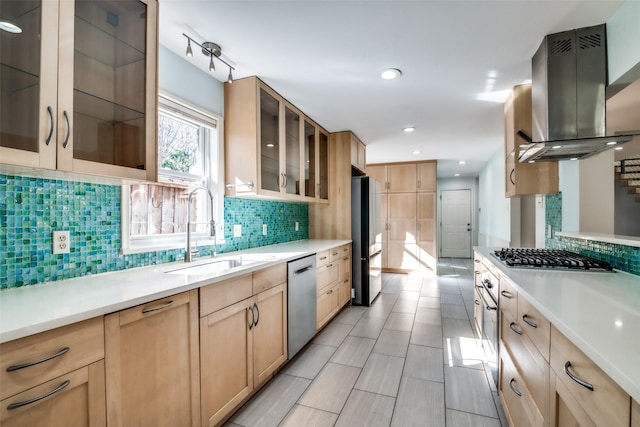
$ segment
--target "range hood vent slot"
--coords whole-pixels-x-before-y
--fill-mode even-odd
[[[532,139],[519,147],[519,162],[570,160],[586,158],[631,140],[633,135],[606,136],[606,103],[605,92],[608,80],[607,67],[606,24],[546,35],[532,59],[532,116],[533,132]]]

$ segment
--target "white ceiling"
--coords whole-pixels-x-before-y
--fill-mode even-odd
[[[482,93],[504,91],[531,78],[531,58],[545,34],[607,22],[622,0],[589,1],[581,0],[546,1],[512,0],[373,1],[326,0],[250,1],[160,0],[160,43],[183,57],[186,47],[184,32],[198,41],[213,41],[222,47],[223,57],[235,66],[234,78],[256,75],[330,132],[352,129],[367,146],[367,163],[439,159],[438,176],[477,176],[487,160],[501,148],[503,143],[502,103],[477,100]],[[380,71],[389,67],[402,69],[401,79],[387,81],[379,77]],[[193,64],[208,72],[208,60],[194,49]],[[226,80],[228,69],[220,64],[214,76],[221,81]],[[405,134],[401,129],[406,126],[416,126],[416,132]]]

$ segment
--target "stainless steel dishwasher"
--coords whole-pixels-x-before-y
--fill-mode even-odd
[[[288,263],[288,349],[288,358],[291,359],[316,334],[316,259],[315,254],[307,257],[292,261]]]

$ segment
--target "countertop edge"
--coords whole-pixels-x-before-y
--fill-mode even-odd
[[[0,290],[0,344],[100,316],[108,314],[198,288],[251,273],[277,264],[284,263],[344,244],[351,243],[351,240],[336,240],[302,240],[221,254],[220,258],[257,254],[277,254],[275,258],[231,269],[225,274],[206,276],[195,276],[165,275],[164,271],[179,267],[185,266],[184,262],[165,263],[82,277],[10,289]],[[128,276],[137,278],[152,277],[156,279],[165,278],[166,285],[158,284],[151,290],[117,300],[106,301],[101,305],[93,305],[75,310],[71,307],[74,303],[68,301],[66,306],[55,301],[58,305],[54,311],[59,314],[36,319],[32,322],[16,322],[16,312],[22,310],[14,308],[12,302],[24,307],[31,306],[22,300],[30,299],[36,302],[50,293],[58,294],[64,297],[87,299],[86,294],[80,297],[73,292],[84,286],[91,287],[96,295],[105,290],[101,286],[113,288],[112,294],[125,293],[124,285],[112,284]],[[204,260],[195,260],[196,264]],[[25,319],[29,313],[24,313]]]

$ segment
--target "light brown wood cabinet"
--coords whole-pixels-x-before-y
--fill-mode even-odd
[[[436,161],[428,161],[419,163],[368,165],[367,170],[370,176],[381,183],[383,188],[381,198],[381,217],[382,269],[389,271],[406,271],[423,268],[437,269],[437,224]]]
[[[100,317],[27,337],[0,345],[0,407],[0,425],[5,426],[38,426],[43,425],[106,426],[104,350],[104,319]]]
[[[556,427],[571,425],[590,426],[630,426],[631,399],[622,389],[572,343],[554,327],[551,327],[551,346],[550,363],[552,372],[551,377],[551,404],[550,425]]]
[[[286,264],[284,263],[254,273],[210,285],[200,289],[201,306],[207,309],[201,311],[200,326],[201,389],[202,399],[201,422],[203,426],[213,426],[221,424],[231,413],[274,374],[287,359],[287,319]]]
[[[366,146],[353,134],[351,134],[350,146],[351,156],[351,166],[363,173],[366,173]]]
[[[105,316],[105,352],[107,407],[107,418],[109,426],[139,426],[143,425],[166,426],[200,426],[200,367],[198,329],[198,290],[193,290]]]
[[[323,327],[347,304],[351,301],[351,244],[347,244],[325,251],[317,252],[316,257],[317,281],[317,331]]]
[[[556,161],[549,162],[523,163],[518,162],[519,146],[528,143],[517,134],[521,130],[530,137],[532,136],[532,109],[531,84],[517,85],[504,103],[505,151],[505,191],[506,197],[541,194],[556,194],[559,190],[558,165]]]
[[[254,76],[236,80],[225,85],[225,181],[232,186],[225,193],[230,196],[262,196],[276,199],[328,203],[329,197],[329,134],[271,88]]]
[[[631,423],[631,427],[640,427],[640,405],[637,401],[633,400],[632,399],[632,404]]]
[[[157,172],[156,158],[157,120],[157,0],[105,1],[54,1],[10,2],[3,9],[3,14],[15,19],[26,30],[19,37],[3,32],[0,36],[2,68],[10,71],[3,75],[3,89],[0,99],[2,114],[0,125],[0,162],[7,164],[107,176],[155,181]]]

